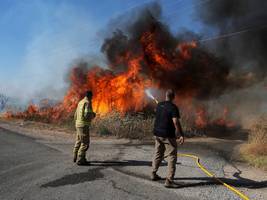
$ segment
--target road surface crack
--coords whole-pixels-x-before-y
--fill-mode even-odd
[[[138,196],[144,199],[148,199],[148,196],[143,195],[136,193],[134,193],[118,186],[118,184],[113,180],[108,180],[108,182],[110,182],[112,187],[114,188],[112,189],[116,189],[121,191],[130,195],[137,196]]]

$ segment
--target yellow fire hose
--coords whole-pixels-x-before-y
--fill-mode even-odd
[[[177,155],[181,157],[188,157],[193,158],[198,166],[204,173],[210,177],[214,178],[217,181],[223,185],[228,189],[237,194],[241,199],[245,200],[249,200],[249,198],[244,194],[235,188],[231,186],[226,183],[225,183],[214,175],[215,174],[210,173],[200,162],[199,156],[198,158],[197,156],[190,154],[182,154],[178,153]]]

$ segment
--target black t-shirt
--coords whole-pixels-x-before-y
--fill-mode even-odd
[[[175,138],[175,127],[173,123],[172,118],[180,118],[179,110],[176,105],[169,101],[165,101],[159,103],[156,110],[156,117],[154,125],[154,135],[159,137],[170,138]]]

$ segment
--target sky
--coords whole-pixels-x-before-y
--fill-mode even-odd
[[[89,0],[1,0],[0,6],[0,92],[12,97],[19,97],[23,99],[29,99],[34,96],[39,95],[41,99],[46,96],[45,91],[49,91],[54,98],[59,98],[66,86],[65,77],[68,70],[73,64],[75,60],[85,55],[91,55],[95,58],[101,58],[100,47],[103,40],[101,33],[112,19],[116,19],[121,15],[155,1],[147,0],[103,0],[99,1]],[[200,33],[203,28],[201,24],[195,19],[194,10],[200,4],[205,3],[209,0],[158,0],[157,2],[162,5],[163,19],[169,25],[171,30],[175,32],[179,29],[186,28]]]

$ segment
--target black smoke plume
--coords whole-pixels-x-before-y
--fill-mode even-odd
[[[228,37],[224,37],[208,41],[203,43],[219,56],[229,61],[233,67],[232,72],[234,74],[243,74],[244,80],[247,75],[247,85],[257,83],[265,79],[267,74],[267,1],[263,0],[219,0],[215,0],[201,5],[196,12],[197,14],[197,18],[210,28],[217,31],[218,35],[239,32]]]
[[[127,18],[127,22],[121,23],[122,16],[119,19],[118,26],[115,26],[117,20],[113,20],[112,27],[118,27],[114,30],[112,35],[105,39],[101,49],[106,56],[111,69],[115,72],[121,72],[127,70],[127,64],[124,59],[119,59],[127,56],[127,52],[131,51],[141,53],[144,57],[145,62],[142,65],[142,73],[157,82],[162,89],[169,88],[174,88],[181,95],[186,95],[192,91],[197,99],[209,99],[217,97],[225,93],[235,90],[248,87],[264,79],[267,71],[265,60],[267,58],[265,49],[266,47],[266,29],[251,32],[243,35],[237,39],[227,39],[221,42],[216,41],[216,46],[212,48],[208,49],[200,43],[191,51],[192,59],[181,61],[172,55],[177,52],[177,45],[195,40],[199,40],[200,36],[192,32],[173,34],[170,31],[168,26],[161,21],[161,9],[158,4],[154,3],[142,9],[131,18]],[[202,7],[198,13],[202,21],[209,26],[216,26],[222,34],[226,31],[233,31],[249,25],[242,21],[244,16],[244,20],[251,20],[251,26],[255,19],[249,19],[250,14],[255,11],[254,18],[259,18],[263,12],[258,13],[249,5],[245,5],[242,0],[233,2],[227,0],[225,1],[213,1],[205,7]],[[176,70],[166,70],[153,60],[153,56],[146,52],[144,43],[140,42],[143,35],[146,32],[153,33],[156,39],[156,46],[164,55],[167,59],[177,65]],[[258,25],[262,24],[257,21]]]

